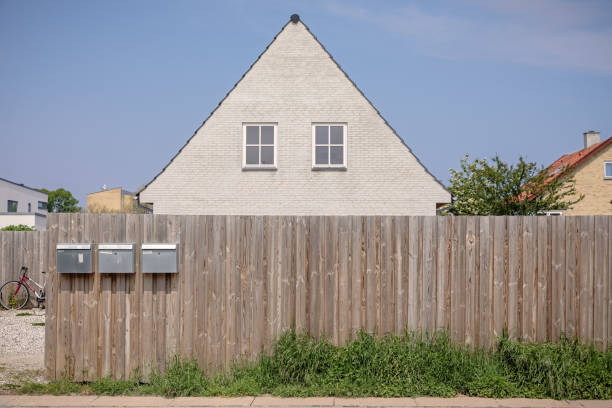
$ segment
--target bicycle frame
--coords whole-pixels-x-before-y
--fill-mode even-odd
[[[38,299],[44,298],[42,294],[44,290],[44,286],[41,285],[27,276],[27,269],[23,274],[21,279],[14,293],[15,297],[22,284],[27,287],[33,292],[35,297]],[[32,284],[38,288],[41,291],[39,292],[36,288],[32,286]]]

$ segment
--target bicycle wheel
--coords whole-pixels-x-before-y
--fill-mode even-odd
[[[3,285],[0,289],[0,304],[3,308],[8,309],[21,309],[28,304],[30,296],[27,286],[22,284],[17,293],[15,293],[19,285],[19,281],[9,281]]]

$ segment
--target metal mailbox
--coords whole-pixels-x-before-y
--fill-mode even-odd
[[[142,273],[177,273],[178,265],[178,259],[177,254],[178,244],[156,243],[149,243],[147,244],[142,244],[142,248],[141,269]]]
[[[130,243],[123,243],[119,244],[98,244],[98,273],[134,273],[134,244]]]
[[[64,243],[56,245],[56,267],[57,273],[82,273],[87,274],[92,273],[92,256],[91,244],[68,244]]]

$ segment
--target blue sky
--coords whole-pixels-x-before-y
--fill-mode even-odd
[[[0,1],[0,176],[32,187],[67,188],[85,205],[86,193],[98,191],[103,184],[135,190],[162,169],[254,61],[295,11],[433,174],[446,183],[449,168],[457,168],[463,154],[487,158],[499,153],[505,160],[516,161],[520,155],[544,165],[561,155],[582,148],[582,132],[592,129],[602,132],[602,138],[612,136],[612,1],[419,1],[202,1]]]

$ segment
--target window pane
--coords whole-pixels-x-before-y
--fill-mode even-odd
[[[259,127],[257,126],[247,126],[246,133],[246,144],[249,145],[254,144],[258,144],[259,142]]]
[[[330,143],[333,144],[343,144],[343,126],[331,126],[330,129],[331,136],[330,139]]]
[[[274,127],[272,126],[262,126],[261,129],[261,144],[267,144],[271,145],[274,144]]]
[[[326,146],[317,146],[315,152],[315,163],[317,164],[321,164],[325,165],[329,164],[328,159],[328,147]]]
[[[255,146],[247,146],[246,149],[246,164],[249,165],[255,164],[259,164],[259,147]]]
[[[316,144],[328,144],[329,142],[329,127],[327,126],[316,126],[315,129],[315,140]]]
[[[612,163],[606,163],[605,166],[605,177],[612,177]]]
[[[330,149],[331,149],[330,156],[330,163],[333,164],[343,164],[343,146],[331,146]]]
[[[17,212],[17,205],[18,205],[17,201],[9,200],[8,199],[7,212]]]
[[[274,147],[272,146],[262,146],[261,149],[261,164],[272,165],[274,164]]]

